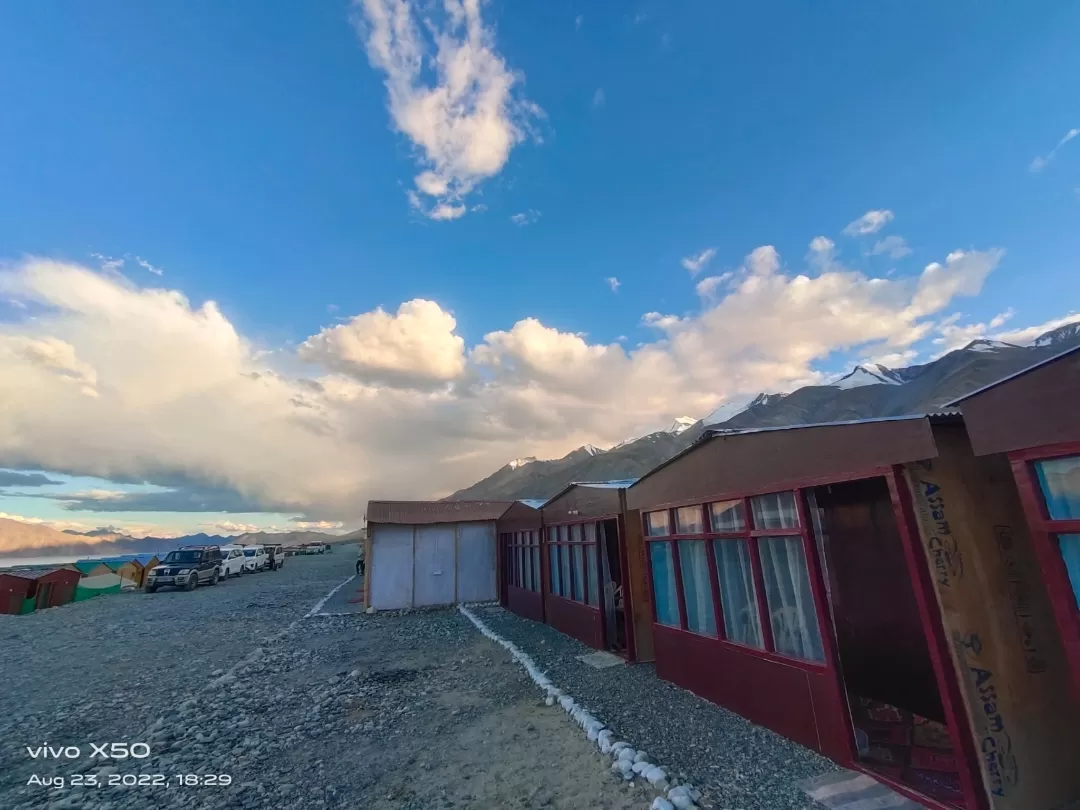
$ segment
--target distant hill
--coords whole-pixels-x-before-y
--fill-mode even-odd
[[[32,524],[0,517],[0,554],[11,557],[58,556],[103,556],[115,554],[152,553],[168,551],[183,545],[242,543],[276,543],[290,545],[313,542],[336,543],[346,541],[350,534],[344,537],[311,531],[299,531],[278,533],[260,532],[229,536],[210,535],[202,533],[174,538],[160,538],[156,537],[134,538],[109,530],[101,529],[80,533],[70,530],[60,531],[41,524]]]
[[[678,417],[670,428],[622,443],[607,451],[590,446],[579,448],[561,459],[544,461],[528,458],[514,460],[483,480],[452,495],[450,499],[507,499],[552,497],[571,482],[637,478],[698,440],[707,428],[741,430],[752,428],[811,424],[925,413],[941,408],[946,403],[1080,343],[1080,320],[1038,336],[1029,347],[988,340],[977,340],[930,363],[895,369],[876,364],[859,365],[840,379],[826,385],[804,387],[790,393],[760,394],[748,402],[728,403],[699,422],[687,417]]]

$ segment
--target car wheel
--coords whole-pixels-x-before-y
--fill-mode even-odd
[[[193,572],[189,577],[185,587],[186,590],[191,591],[195,590],[198,585],[198,574]]]
[[[218,584],[219,578],[219,571],[215,568],[212,572],[209,584],[212,586]]]

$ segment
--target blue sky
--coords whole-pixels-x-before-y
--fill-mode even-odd
[[[699,417],[723,400],[826,378],[863,358],[920,361],[982,334],[1013,336],[1068,316],[1080,295],[1080,140],[1067,137],[1080,123],[1080,8],[1073,3],[746,4],[581,2],[449,4],[231,2],[101,2],[91,5],[45,1],[0,6],[0,255],[12,280],[0,290],[0,331],[23,359],[44,356],[28,342],[50,339],[46,370],[64,381],[13,375],[26,400],[63,390],[70,401],[54,414],[37,408],[7,414],[21,436],[0,446],[0,465],[83,476],[64,491],[226,490],[237,496],[228,513],[78,512],[77,521],[188,529],[225,520],[252,525],[354,521],[366,497],[432,496],[463,486],[518,454],[557,454],[586,441],[612,443],[684,412]],[[771,278],[841,274],[836,293],[897,315],[897,329],[864,334],[845,323],[799,353],[800,333],[737,347],[757,364],[750,370],[725,355],[709,385],[692,377],[693,346],[731,340],[708,324],[708,312],[720,304],[739,313],[744,332],[789,319],[750,297],[724,298],[760,266],[747,257],[765,245]],[[261,362],[290,385],[356,386],[336,399],[305,402],[339,433],[329,449],[278,435],[277,401],[295,390],[273,391],[258,403],[199,382],[191,369],[170,378],[176,390],[124,419],[132,442],[113,457],[85,436],[134,401],[121,384],[163,373],[159,358],[184,358],[167,340],[211,323],[205,367],[224,355],[250,375]],[[197,450],[200,426],[231,406],[265,418],[264,432],[238,442],[235,453],[250,455],[261,437],[281,449],[280,466],[306,471],[297,483]],[[633,404],[582,393],[582,378],[556,374],[579,362],[631,380],[664,380],[671,397]],[[900,287],[918,285],[926,267],[958,251],[960,281],[918,312]],[[439,71],[425,16],[468,81],[461,108],[422,108],[451,82]],[[35,263],[48,259],[116,286],[126,303],[101,286],[76,305],[63,298],[70,281],[41,279]],[[158,331],[161,313],[124,317],[163,289],[184,295],[188,324]],[[57,521],[76,513],[11,489],[0,512]],[[413,20],[411,38],[380,41],[377,15],[397,10]],[[369,424],[396,415],[404,421],[393,448]],[[413,320],[394,321],[399,305],[417,299],[434,304]],[[844,227],[875,210],[880,229],[850,237]],[[347,450],[340,477],[324,476],[319,463]],[[864,285],[884,278],[893,299],[883,304]],[[373,403],[358,427],[343,401]],[[415,179],[426,171],[442,191],[428,195]],[[48,453],[30,446],[38,433],[57,439]],[[80,395],[108,411],[90,421]],[[381,306],[390,320],[352,322]],[[468,391],[469,375],[500,390]],[[219,439],[241,429],[231,422],[214,427]],[[696,274],[682,262],[709,251]],[[724,273],[707,297],[695,286]],[[410,48],[426,60],[408,76]],[[624,421],[603,418],[614,408],[628,411]],[[441,204],[454,219],[432,219]]]

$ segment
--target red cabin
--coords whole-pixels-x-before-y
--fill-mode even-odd
[[[706,433],[699,442],[649,473],[626,492],[627,507],[640,512],[648,551],[657,674],[856,770],[862,770],[928,807],[1006,810],[1052,810],[1080,797],[1080,710],[1066,698],[1063,649],[1005,458],[974,456],[958,413],[811,426]]]
[[[19,614],[38,609],[58,606],[73,601],[76,588],[81,575],[79,571],[70,569],[56,569],[44,573],[29,571],[14,573],[0,573],[0,613]]]

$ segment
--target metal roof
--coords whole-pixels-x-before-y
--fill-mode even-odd
[[[1031,372],[1041,367],[1054,362],[1072,353],[1080,350],[1080,344],[1071,347],[1000,379],[984,386],[947,403],[944,407],[948,408],[956,406],[970,398]]]
[[[824,427],[893,422],[912,420],[927,419],[933,423],[962,422],[962,413],[958,410],[943,409],[936,412],[829,422],[775,426],[740,429],[707,429],[691,444],[678,453],[655,467],[638,480],[643,480],[709,441],[716,438],[772,432]]]
[[[541,509],[546,504],[548,499],[538,498],[531,498],[527,499],[518,499],[518,502],[534,509]]]
[[[624,489],[631,486],[639,480],[638,478],[630,478],[628,479],[620,479],[607,481],[593,482],[571,482],[570,486],[579,486],[592,488],[613,489]]]
[[[367,512],[367,523],[415,525],[422,524],[496,521],[512,506],[513,501],[498,501],[478,500],[476,501],[369,501]]]

